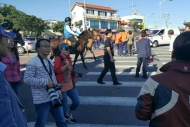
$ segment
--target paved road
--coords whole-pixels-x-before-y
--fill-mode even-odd
[[[73,114],[74,118],[76,118],[77,124],[68,124],[68,127],[108,127],[106,126],[113,127],[143,127],[148,126],[148,121],[145,122],[137,120],[134,113],[136,101],[136,98],[139,92],[141,87],[145,81],[142,77],[136,78],[134,77],[136,66],[137,59],[136,56],[128,57],[119,57],[115,56],[116,62],[116,67],[118,80],[123,83],[121,86],[113,86],[110,73],[105,76],[104,81],[107,83],[104,85],[100,85],[96,83],[96,81],[102,69],[103,65],[102,56],[97,56],[98,60],[94,61],[91,56],[86,58],[86,63],[88,70],[84,69],[80,60],[77,62],[76,69],[77,72],[83,72],[83,78],[77,79],[76,83],[77,89],[79,93],[81,103],[79,107]],[[161,46],[157,48],[152,48],[152,52],[155,56],[156,60],[149,65],[148,70],[148,74],[152,75],[160,73],[159,70],[160,67],[167,62],[170,61],[168,50],[169,46]],[[32,103],[31,92],[30,87],[24,84],[21,89],[20,98],[24,105],[26,109],[27,116],[29,124],[31,127],[34,125],[35,117],[35,112],[34,107]],[[47,127],[55,127],[54,121],[50,115],[48,122]],[[25,60],[25,57],[21,57],[22,60]],[[22,68],[24,74],[24,64]]]

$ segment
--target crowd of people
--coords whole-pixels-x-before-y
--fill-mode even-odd
[[[71,123],[75,123],[76,121],[71,113],[76,110],[80,103],[79,95],[75,86],[75,78],[80,77],[74,70],[72,66],[72,61],[70,56],[69,45],[65,43],[59,44],[59,52],[56,56],[54,63],[48,58],[50,51],[50,42],[46,39],[39,39],[36,43],[36,50],[38,55],[29,60],[26,66],[26,70],[23,79],[21,75],[19,57],[16,46],[13,41],[15,34],[10,32],[6,32],[2,26],[0,26],[0,119],[1,117],[0,126],[5,127],[27,127],[27,120],[24,108],[18,97],[19,93],[19,87],[23,83],[31,86],[32,95],[36,113],[36,120],[35,127],[45,127],[50,112],[55,120],[57,127],[67,127],[66,120]],[[153,58],[152,57],[150,45],[150,41],[147,37],[147,30],[142,30],[136,46],[137,48],[137,57],[138,59],[135,77],[139,78],[139,73],[142,62],[143,64],[143,78],[147,79],[140,92],[137,98],[137,104],[135,109],[136,117],[141,120],[150,120],[149,126],[154,127],[161,126],[159,127],[176,126],[189,127],[190,123],[188,116],[190,115],[189,110],[190,91],[189,87],[190,81],[189,74],[190,76],[190,35],[189,28],[186,28],[186,31],[175,38],[173,29],[168,31],[168,35],[171,39],[169,52],[171,56],[172,60],[160,68],[161,74],[156,75],[149,77],[147,73],[148,60]],[[114,44],[116,45],[118,50],[117,55],[119,56],[132,55],[132,49],[134,42],[134,35],[132,31],[127,31],[121,30],[114,36],[111,29],[107,29],[105,33],[106,37],[104,44],[104,68],[101,74],[97,80],[97,83],[104,85],[103,78],[110,69],[113,82],[113,85],[123,85],[117,79],[115,71],[114,48]],[[70,19],[66,18],[66,23],[64,27],[66,38],[76,43],[73,48],[75,48],[78,42],[74,39],[74,35],[78,35],[81,33],[72,33],[70,26]],[[68,107],[67,95],[72,100],[72,104]],[[123,48],[128,47],[124,50],[128,53],[123,55]]]

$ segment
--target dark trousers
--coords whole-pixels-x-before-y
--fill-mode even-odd
[[[148,58],[138,58],[137,66],[136,71],[136,76],[139,76],[139,74],[142,62],[143,62],[143,76],[145,76],[146,78],[147,74],[148,60]]]
[[[132,49],[132,44],[127,44],[128,51],[128,55],[131,55]]]
[[[71,37],[67,38],[70,42],[71,40],[72,46],[72,51],[75,52],[77,47],[79,43],[74,36],[69,36]]]
[[[117,79],[115,71],[116,71],[115,68],[115,63],[110,61],[110,60],[109,56],[104,56],[104,68],[99,77],[97,81],[100,82],[101,82],[106,74],[109,70],[111,71],[111,75],[113,83],[114,84],[118,82]]]

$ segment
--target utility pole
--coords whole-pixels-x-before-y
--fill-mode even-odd
[[[86,0],[84,0],[84,30],[82,31],[86,30]]]
[[[169,20],[169,15],[166,11],[166,14],[164,14],[166,24],[166,28],[168,28]]]

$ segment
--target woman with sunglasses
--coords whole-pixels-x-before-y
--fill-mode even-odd
[[[77,91],[75,87],[74,77],[75,78],[78,76],[74,75],[73,74],[73,69],[71,57],[68,55],[70,55],[69,46],[67,43],[63,43],[59,45],[59,47],[60,53],[58,53],[54,61],[54,69],[58,83],[62,84],[62,88],[61,90],[63,99],[62,100],[62,105],[65,117],[66,120],[71,123],[75,123],[76,122],[74,118],[72,116],[71,112],[75,110],[79,105],[79,96]],[[68,107],[68,103],[67,96],[72,100],[72,104],[71,105],[69,109]]]
[[[20,66],[19,57],[17,49],[15,46],[13,41],[12,38],[8,38],[7,40],[8,44],[8,52],[7,56],[2,58],[2,64],[3,62],[6,66],[6,68],[4,72],[7,79],[10,83],[16,94],[18,96],[21,83],[22,75],[21,77]]]

